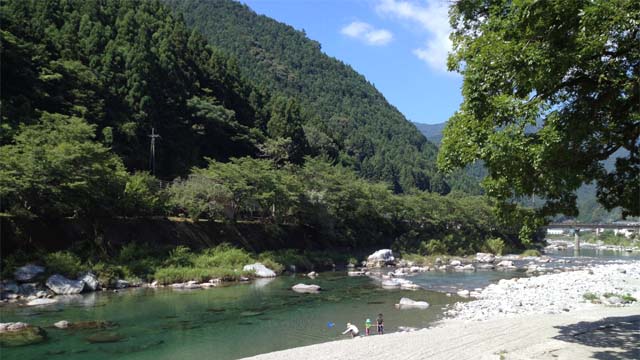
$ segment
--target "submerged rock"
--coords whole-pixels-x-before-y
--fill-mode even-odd
[[[15,279],[18,281],[24,282],[29,281],[33,279],[45,271],[45,268],[41,266],[31,264],[27,264],[17,269],[14,273]]]
[[[103,329],[114,328],[117,324],[109,321],[95,320],[93,321],[84,321],[69,323],[67,328],[73,330],[84,330]]]
[[[260,263],[256,263],[252,264],[246,265],[243,267],[243,271],[253,271],[257,277],[267,278],[271,277],[275,277],[277,274],[272,270]]]
[[[78,294],[83,290],[84,286],[84,282],[80,280],[71,280],[59,274],[55,274],[48,278],[46,282],[46,286],[50,288],[55,294],[61,295]]]
[[[364,276],[365,274],[365,272],[363,271],[348,271],[347,274],[349,276]]]
[[[431,305],[425,301],[417,301],[407,298],[402,297],[397,305],[395,306],[399,309],[426,309]]]
[[[90,343],[109,343],[118,342],[125,339],[126,338],[122,335],[117,333],[105,332],[101,332],[103,333],[98,333],[91,335],[86,338],[85,339]]]
[[[294,285],[292,288],[293,291],[300,293],[315,293],[319,292],[322,288],[318,285],[312,284],[309,285],[300,283],[301,284]]]
[[[0,346],[15,347],[39,343],[46,340],[46,333],[42,328],[21,322],[17,322],[13,323],[0,323]]]

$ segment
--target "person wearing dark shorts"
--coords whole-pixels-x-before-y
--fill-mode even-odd
[[[377,334],[381,334],[380,335],[384,333],[384,328],[383,315],[381,312],[376,319],[377,329]]]

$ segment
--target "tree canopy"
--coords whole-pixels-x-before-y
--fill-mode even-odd
[[[561,0],[539,1],[489,1],[461,0],[454,3],[450,12],[454,48],[449,60],[449,68],[460,72],[464,78],[463,91],[464,101],[445,129],[437,164],[447,171],[482,159],[488,171],[484,184],[487,193],[504,203],[526,196],[536,195],[547,201],[538,211],[543,215],[559,213],[576,215],[575,191],[584,183],[596,183],[599,202],[609,209],[621,206],[625,215],[640,215],[640,45],[640,2],[624,0],[569,1]],[[615,160],[614,168],[607,171],[603,162],[621,149],[627,150]]]

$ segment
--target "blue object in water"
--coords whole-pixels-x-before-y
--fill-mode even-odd
[[[333,328],[335,325],[336,324],[332,322],[328,322],[327,325],[328,328]]]

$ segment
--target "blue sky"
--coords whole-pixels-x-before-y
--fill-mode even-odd
[[[379,91],[411,121],[425,123],[439,123],[447,120],[458,107],[462,99],[460,94],[461,76],[446,71],[446,53],[449,47],[448,35],[447,0],[242,0],[255,11],[290,25],[299,30],[304,29],[308,37],[320,42],[325,53],[350,65],[374,84]]]

